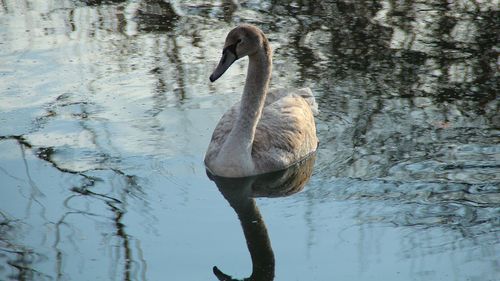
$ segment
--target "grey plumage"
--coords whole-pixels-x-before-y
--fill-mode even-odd
[[[255,175],[284,169],[306,157],[316,150],[318,142],[316,135],[314,115],[317,111],[317,105],[310,89],[306,88],[293,90],[279,89],[268,91],[267,88],[271,74],[272,56],[267,40],[262,32],[254,26],[244,25],[234,29],[229,33],[225,46],[236,52],[240,52],[249,56],[249,66],[242,101],[234,105],[222,116],[213,133],[205,158],[205,164],[210,171],[218,176],[237,177]],[[218,66],[211,78],[215,76],[215,81],[231,64],[222,58],[220,62],[226,64],[222,67]],[[249,38],[257,42],[248,42],[245,46],[238,49],[240,42]],[[237,53],[230,56],[238,58]]]

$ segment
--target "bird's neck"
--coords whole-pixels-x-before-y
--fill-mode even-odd
[[[256,128],[262,112],[266,97],[271,73],[271,59],[263,52],[250,56],[245,86],[242,96],[240,107],[239,115],[232,132],[238,135],[239,139],[247,145],[251,147],[253,142]]]
[[[225,148],[221,151],[228,151],[235,162],[244,163],[249,167],[253,166],[251,154],[256,128],[261,116],[263,109],[270,79],[272,68],[272,61],[269,48],[266,41],[265,47],[258,52],[249,57],[249,62],[246,80],[241,100],[239,113],[237,118],[225,144]]]

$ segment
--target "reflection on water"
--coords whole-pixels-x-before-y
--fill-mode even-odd
[[[263,219],[253,197],[276,197],[289,196],[302,190],[312,174],[316,155],[311,155],[306,159],[285,170],[262,175],[243,178],[224,178],[209,174],[210,179],[214,181],[225,198],[236,212],[241,223],[252,262],[252,275],[244,280],[258,280],[263,281],[270,280],[274,280],[275,261],[273,252],[267,230]],[[236,280],[223,273],[216,267],[214,267],[214,273],[220,281]]]
[[[320,145],[312,178],[304,191],[285,198],[281,189],[252,188],[265,215],[275,259],[276,280],[371,280],[373,275],[388,280],[497,280],[500,233],[500,106],[498,74],[498,1],[361,1],[79,1],[0,0],[0,244],[0,280],[159,280],[202,280],[208,278],[213,260],[223,263],[226,271],[243,276],[248,263],[236,237],[241,231],[223,198],[227,199],[237,213],[249,211],[266,231],[253,198],[238,196],[222,188],[223,199],[206,178],[202,158],[212,130],[222,113],[238,99],[244,82],[245,61],[237,63],[224,82],[208,84],[208,75],[218,60],[221,43],[227,31],[242,21],[257,24],[269,35],[275,54],[272,86],[311,86],[322,111],[317,120]],[[232,269],[224,260],[231,256]]]

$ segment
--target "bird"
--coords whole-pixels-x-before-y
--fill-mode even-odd
[[[254,25],[246,24],[241,24],[230,31],[226,37],[220,61],[209,78],[212,83],[219,79],[230,66],[238,59],[248,57],[248,65],[246,78],[241,100],[232,106],[220,119],[214,130],[206,152],[204,161],[207,171],[217,176],[235,178],[253,176],[285,169],[315,153],[318,146],[318,141],[314,116],[318,111],[318,106],[310,88],[294,89],[277,89],[269,90],[272,68],[272,51],[269,41],[263,31]]]

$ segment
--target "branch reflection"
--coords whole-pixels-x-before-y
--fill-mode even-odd
[[[244,280],[254,280],[265,281],[274,279],[275,263],[274,255],[266,226],[254,199],[256,197],[282,197],[294,194],[302,190],[311,176],[315,160],[315,154],[297,164],[285,170],[270,173],[251,177],[239,178],[225,178],[212,175],[207,172],[210,179],[214,181],[224,197],[235,211],[241,223],[244,234],[250,254],[252,262],[252,275]],[[217,278],[222,281],[237,280],[226,274],[214,266],[213,271]]]

